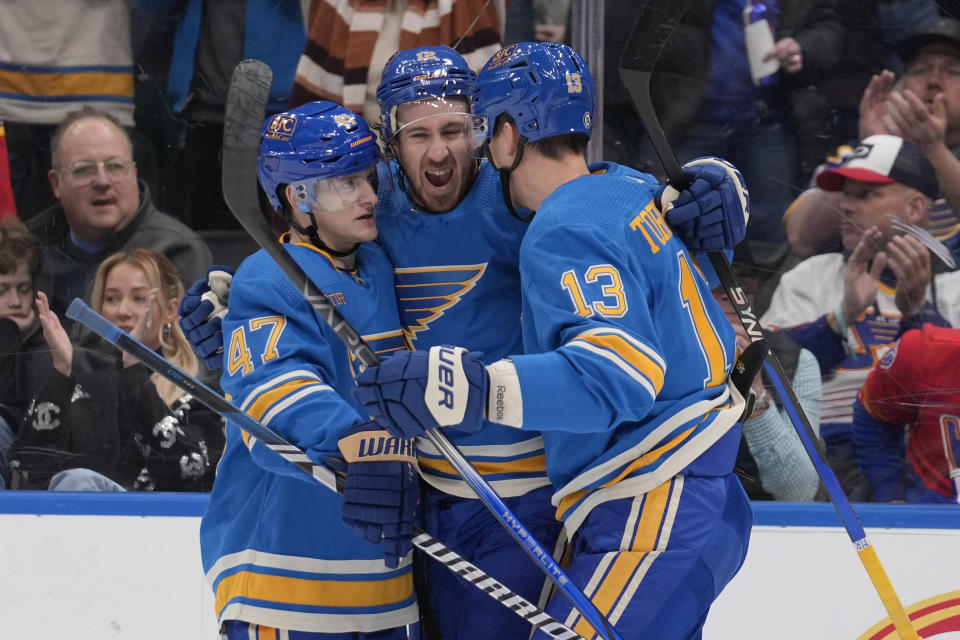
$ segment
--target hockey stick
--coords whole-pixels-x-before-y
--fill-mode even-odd
[[[258,206],[256,166],[258,158],[261,128],[272,74],[268,66],[258,60],[245,60],[237,65],[230,83],[225,112],[223,155],[223,194],[228,207],[241,224],[303,294],[311,305],[365,367],[377,366],[379,358],[299,265],[276,240]],[[589,600],[572,582],[548,552],[523,525],[470,463],[439,429],[426,431],[425,436],[446,458],[506,530],[516,539],[538,567],[550,578],[596,630],[605,630],[606,640],[620,640],[619,636]]]
[[[678,190],[686,189],[688,182],[660,124],[651,99],[649,87],[652,72],[666,42],[686,10],[689,0],[648,0],[639,15],[622,53],[619,72],[631,100],[650,138],[655,151],[672,185]],[[777,357],[769,349],[764,367],[772,383],[776,394],[782,403],[822,481],[833,504],[882,602],[902,640],[920,640],[875,551],[867,539],[863,526],[830,467],[826,462],[824,453]],[[722,252],[710,252],[709,258],[752,343],[763,338],[762,329],[741,287],[737,284],[728,260]]]
[[[172,382],[209,408],[259,440],[263,444],[334,492],[342,493],[342,479],[325,466],[316,464],[298,447],[288,442],[278,434],[235,406],[215,391],[178,367],[106,319],[77,297],[66,311],[67,317],[79,322],[125,352],[129,353],[149,368]],[[460,556],[424,531],[416,529],[411,540],[416,547],[496,600],[538,629],[559,640],[584,640],[582,637]]]

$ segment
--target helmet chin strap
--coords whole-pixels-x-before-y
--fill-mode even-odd
[[[525,217],[519,215],[516,211],[513,205],[509,186],[511,173],[519,164],[523,156],[524,146],[527,141],[525,137],[520,136],[517,142],[515,159],[510,168],[499,168],[494,161],[490,147],[490,139],[483,143],[483,153],[490,163],[499,173],[504,201],[511,215],[522,222],[530,222],[534,217],[536,212],[532,212],[529,216]]]

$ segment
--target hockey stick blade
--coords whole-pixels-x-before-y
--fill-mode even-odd
[[[283,247],[276,240],[265,218],[261,215],[256,197],[249,194],[257,183],[256,169],[259,140],[268,92],[264,87],[264,79],[270,71],[262,62],[249,60],[237,65],[228,92],[224,130],[223,179],[224,198],[233,214],[256,242],[266,251],[322,318],[365,367],[379,364],[379,357]],[[618,635],[592,603],[569,579],[550,554],[520,522],[497,494],[440,429],[432,429],[423,434],[447,459],[483,503],[534,562],[573,604],[594,628],[602,631],[608,640],[620,640]]]
[[[762,369],[764,360],[767,356],[769,350],[765,339],[761,339],[749,344],[740,355],[735,363],[730,375],[731,380],[734,386],[745,399],[746,405],[739,421],[744,422],[752,415],[756,401],[756,397],[751,388],[754,380]]]
[[[738,357],[730,376],[733,383],[742,396],[746,397],[756,376],[762,369],[764,360],[767,356],[769,350],[764,339],[751,342]]]
[[[342,493],[342,480],[327,467],[314,464],[302,450],[288,442],[275,432],[236,407],[219,394],[110,322],[78,298],[73,301],[66,312],[67,316],[82,324],[122,350],[135,357],[146,366],[175,384],[215,412],[239,426],[274,451],[332,491]],[[559,640],[584,640],[582,637],[466,560],[422,530],[415,530],[411,541],[416,547],[480,589],[538,629]]]
[[[688,187],[688,181],[668,141],[654,109],[649,89],[651,74],[664,46],[686,9],[689,0],[648,0],[641,12],[621,56],[620,76],[670,182],[678,191]],[[780,400],[818,473],[871,581],[902,640],[920,640],[874,549],[868,541],[859,519],[832,470],[826,462],[822,448],[776,356],[768,350],[769,355],[764,364],[776,395]],[[737,283],[727,258],[722,252],[711,252],[707,255],[752,343],[763,339],[762,329],[742,289]]]

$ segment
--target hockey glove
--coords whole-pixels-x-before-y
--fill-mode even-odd
[[[341,513],[344,523],[358,535],[374,545],[383,542],[385,565],[395,569],[401,560],[413,549],[412,539],[420,488],[416,465],[415,441],[399,439],[391,436],[374,422],[366,422],[345,431],[338,443],[344,461],[325,457],[325,462],[332,468],[345,474],[342,509]]]
[[[749,194],[741,173],[731,164],[717,157],[701,157],[687,163],[681,167],[690,184],[688,188],[678,192],[668,181],[661,186],[655,197],[655,204],[691,253],[732,250],[745,236],[750,206]]]
[[[195,352],[210,370],[218,370],[222,368],[223,341],[222,328],[222,318],[226,315],[230,288],[234,271],[228,267],[214,264],[207,272],[207,277],[199,279],[187,291],[181,300],[178,311],[181,329]]]
[[[369,368],[357,376],[355,395],[375,421],[396,436],[406,438],[418,436],[430,429],[442,426],[449,426],[472,433],[481,427],[485,412],[487,388],[487,374],[479,352],[467,352],[461,347],[436,346],[427,351],[399,351],[384,359],[379,366]]]

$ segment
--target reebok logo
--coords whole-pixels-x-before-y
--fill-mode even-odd
[[[499,422],[503,422],[505,414],[505,401],[506,385],[498,384],[496,389],[495,400],[494,421]]]

